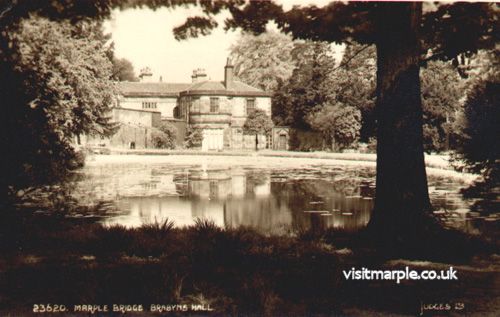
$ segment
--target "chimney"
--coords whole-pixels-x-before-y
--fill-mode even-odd
[[[231,89],[234,87],[233,86],[234,66],[232,65],[231,60],[230,58],[227,58],[227,62],[225,67],[224,82],[226,89]]]
[[[145,67],[140,70],[139,78],[140,82],[150,82],[154,81],[151,79],[153,78],[152,75],[153,75],[151,70],[149,67]]]
[[[206,69],[199,68],[194,70],[193,71],[192,78],[192,82],[195,83],[207,80],[207,76],[205,70]]]

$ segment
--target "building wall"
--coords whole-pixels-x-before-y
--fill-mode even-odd
[[[156,128],[160,126],[161,122],[161,112],[119,108],[114,108],[112,112],[114,121],[120,124],[118,131],[109,139],[109,145],[113,147],[131,148],[132,145],[135,149],[147,148],[152,148],[151,135],[152,128]]]
[[[174,97],[121,97],[119,101],[120,108],[124,108],[140,110],[148,110],[159,111],[162,117],[169,118],[174,118],[174,109],[177,104],[177,97],[173,96]],[[143,109],[143,102],[151,102],[156,103],[157,109]]]
[[[159,127],[161,120],[161,116],[160,112],[154,111],[137,110],[133,109],[117,108],[113,108],[112,114],[113,118],[113,121],[121,123],[131,124],[139,126],[154,127]]]
[[[267,115],[271,116],[271,97],[232,97],[232,113],[233,117],[247,117],[246,106],[246,99],[255,99],[255,104],[256,108],[260,109],[265,111]]]
[[[179,101],[181,117],[185,117],[185,113],[189,110],[190,115],[197,114],[210,114],[210,98],[219,98],[219,109],[218,113],[223,114],[229,114],[234,118],[246,118],[247,114],[246,107],[247,99],[254,99],[256,108],[264,110],[267,115],[271,116],[271,97],[238,97],[224,96],[218,95],[220,96],[182,96]]]
[[[271,97],[241,97],[218,95],[210,96],[206,95],[198,96],[189,96],[171,97],[122,97],[119,103],[120,107],[114,114],[115,120],[130,125],[121,132],[111,143],[116,146],[129,147],[133,135],[136,148],[147,147],[147,132],[132,128],[132,124],[140,127],[144,126],[157,127],[161,124],[161,121],[168,122],[175,126],[177,130],[177,145],[183,145],[186,132],[188,126],[204,130],[203,134],[211,137],[210,144],[222,142],[225,149],[255,149],[255,136],[244,136],[242,129],[247,116],[247,99],[254,99],[256,109],[262,109],[271,117]],[[210,112],[210,100],[215,97],[219,99],[219,108],[217,112]],[[157,102],[157,109],[142,109],[143,102]],[[265,136],[259,136],[259,149],[266,148]],[[219,140],[222,132],[222,141]],[[151,113],[158,113],[152,116]],[[143,136],[138,137],[139,133]],[[213,131],[215,129],[220,132]]]
[[[110,145],[113,147],[127,148],[128,149],[132,148],[136,149],[153,148],[152,140],[151,135],[152,127],[140,127],[136,125],[130,124],[121,124],[119,130],[111,137],[110,141]]]

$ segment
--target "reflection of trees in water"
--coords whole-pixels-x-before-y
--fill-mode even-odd
[[[105,214],[111,210],[115,210],[113,202],[109,200],[97,199],[93,193],[91,184],[87,181],[93,177],[76,171],[68,174],[56,184],[26,188],[18,195],[16,205],[24,210],[31,209],[36,212],[41,212],[49,214],[54,214],[68,216],[91,214],[96,216]],[[82,189],[82,184],[85,184]]]
[[[500,218],[500,171],[496,170],[490,170],[488,176],[483,178],[484,180],[473,183],[472,185],[462,191],[463,197],[470,199],[476,199],[471,208],[474,212],[478,212],[484,216],[489,216],[494,215],[498,218]]]
[[[443,177],[429,177],[429,193],[434,211],[434,216],[442,222],[446,226],[452,227],[471,234],[477,234],[481,233],[490,237],[498,236],[500,225],[500,202],[498,199],[498,193],[491,192],[490,189],[484,190],[479,183],[475,183],[465,189],[459,190],[460,187],[468,186],[465,182],[457,183],[457,181]]]
[[[356,230],[365,226],[369,220],[372,207],[372,201],[357,197],[349,198],[343,193],[336,190],[337,187],[333,186],[331,182],[324,180],[296,180],[285,183],[283,182],[271,183],[271,193],[276,196],[280,205],[284,205],[289,207],[292,213],[292,225],[295,230],[302,230],[306,229],[321,230],[332,227],[350,230]],[[352,193],[352,189],[347,192]]]
[[[267,184],[270,180],[270,173],[266,171],[267,172],[251,170],[247,170],[246,172],[245,170],[246,184],[246,194],[250,196],[251,197],[256,195],[256,187],[261,186]]]

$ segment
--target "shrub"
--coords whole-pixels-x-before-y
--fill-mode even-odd
[[[151,132],[151,137],[154,148],[169,149],[174,149],[176,145],[177,129],[173,126],[167,123],[162,123],[158,129],[153,128]]]
[[[314,151],[318,151],[324,149],[324,142],[322,136],[319,132],[299,130],[297,129],[292,129],[290,132],[290,138],[289,145],[291,150],[296,151],[301,151],[305,152]]]
[[[500,82],[486,81],[477,84],[470,93],[465,103],[463,116],[460,121],[461,128],[456,136],[459,141],[457,152],[458,157],[463,160],[470,169],[475,172],[483,172],[494,168],[498,168],[498,159],[500,156],[499,138],[500,134],[500,125],[498,124],[500,117]]]
[[[478,201],[472,207],[473,210],[497,210],[500,204],[498,202],[498,190],[500,187],[500,171],[499,166],[500,148],[499,144],[500,126],[498,123],[500,118],[500,82],[491,80],[479,82],[473,89],[469,95],[464,106],[464,110],[463,117],[459,120],[460,127],[454,136],[457,140],[457,148],[454,160],[462,160],[466,168],[471,171],[482,174],[482,180],[476,182],[470,187],[463,191],[466,197],[484,198],[484,201]]]
[[[163,122],[158,129],[167,135],[169,139],[173,140],[175,142],[178,133],[176,127],[167,122]]]
[[[184,144],[186,148],[194,148],[201,147],[202,145],[203,136],[202,131],[201,129],[188,128],[184,141]]]

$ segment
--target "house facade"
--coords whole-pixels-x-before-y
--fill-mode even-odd
[[[255,136],[243,135],[243,126],[248,114],[257,109],[261,109],[271,116],[271,94],[234,79],[233,66],[228,58],[224,74],[224,82],[208,80],[207,75],[203,69],[194,69],[191,83],[168,83],[152,81],[152,72],[148,69],[141,70],[140,82],[119,82],[120,96],[117,103],[117,108],[126,109],[130,112],[148,112],[161,118],[160,122],[152,120],[156,124],[163,122],[169,122],[178,129],[178,142],[182,144],[187,128],[200,129],[203,135],[202,150],[211,150],[255,148]],[[131,120],[129,115],[128,121],[124,121],[116,116],[115,120],[123,125],[134,126],[147,129],[148,127]],[[260,148],[271,147],[272,138],[261,135],[258,144]],[[126,146],[134,141],[127,142],[122,138],[121,142],[110,142],[116,146]],[[148,147],[145,141],[143,147]]]

